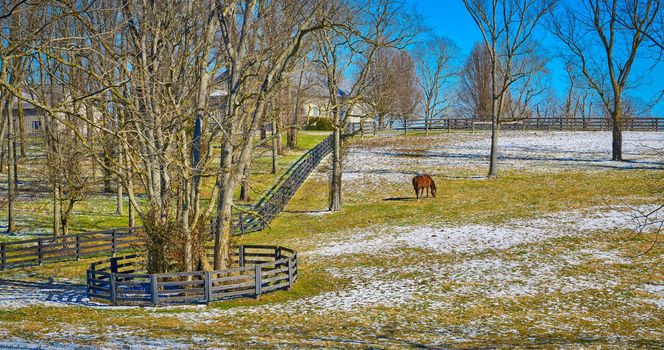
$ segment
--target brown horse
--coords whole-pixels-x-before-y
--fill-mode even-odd
[[[423,195],[425,188],[427,192],[427,198],[429,195],[429,189],[434,199],[436,196],[436,186],[431,176],[427,175],[418,175],[413,178],[412,182],[414,189],[416,193],[416,198],[419,199]]]

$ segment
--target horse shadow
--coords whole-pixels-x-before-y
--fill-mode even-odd
[[[416,201],[416,198],[414,197],[390,197],[388,198],[384,198],[381,200],[386,201]]]
[[[326,209],[323,209],[319,210],[284,210],[284,213],[299,214],[308,214],[319,215],[321,214],[330,213],[330,210]]]

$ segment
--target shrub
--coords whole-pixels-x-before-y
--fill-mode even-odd
[[[304,130],[332,131],[335,129],[332,122],[331,119],[324,117],[318,117],[314,118],[310,118]]]

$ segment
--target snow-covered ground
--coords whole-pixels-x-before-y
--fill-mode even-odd
[[[564,323],[569,318],[580,317],[597,329],[610,320],[595,315],[589,305],[611,308],[609,316],[636,322],[664,320],[664,290],[660,271],[639,270],[639,277],[623,271],[634,266],[649,266],[646,258],[627,255],[611,242],[620,238],[603,239],[607,233],[635,227],[634,210],[649,210],[652,204],[633,207],[594,207],[542,214],[529,219],[515,218],[502,224],[429,224],[402,226],[379,225],[345,232],[317,232],[305,237],[293,238],[288,242],[299,248],[301,265],[320,271],[343,287],[293,299],[289,298],[261,305],[212,308],[200,305],[162,308],[130,308],[134,313],[144,309],[145,317],[177,319],[183,329],[195,325],[216,325],[250,320],[251,326],[239,333],[253,334],[253,328],[284,317],[303,317],[299,322],[309,322],[309,318],[330,319],[339,318],[338,323],[361,320],[369,333],[380,333],[384,327],[431,331],[423,337],[445,343],[477,338],[490,333],[515,332],[501,314],[492,310],[530,300],[542,303],[529,327],[560,332],[583,333],[584,327]],[[509,132],[501,133],[501,169],[525,169],[529,171],[561,171],[572,169],[599,171],[607,169],[647,169],[658,172],[664,167],[664,133],[625,132],[624,156],[629,162],[610,162],[610,134],[605,132]],[[344,179],[351,190],[360,185],[359,179],[369,177],[391,183],[409,182],[413,173],[435,168],[439,177],[447,169],[475,169],[487,165],[489,138],[488,133],[466,134],[451,133],[417,138],[412,141],[386,136],[354,144],[347,156]],[[33,306],[77,306],[102,310],[110,308],[89,302],[85,296],[85,286],[76,283],[39,281],[30,278],[0,279],[0,309],[12,310]],[[110,328],[103,336],[114,339],[108,346],[120,348],[186,348],[187,344],[233,348],[222,338],[196,340],[175,332],[171,340],[151,339],[135,332]],[[83,348],[76,344],[91,330],[63,325],[64,334],[58,334],[53,344],[39,344],[0,331],[0,347]],[[470,322],[441,324],[432,321],[433,317],[456,316],[476,308],[486,308],[486,314]],[[302,339],[310,344],[318,344],[328,338],[297,333],[296,344]],[[644,338],[664,338],[662,331],[643,326]],[[299,327],[287,323],[279,330],[296,334]],[[620,330],[613,330],[606,339],[620,339]],[[354,327],[342,343],[356,345],[352,340]],[[257,341],[252,334],[244,338]]]
[[[395,260],[394,264],[378,267],[331,268],[327,270],[331,277],[350,279],[350,288],[269,306],[245,307],[204,313],[204,318],[214,318],[224,315],[271,312],[279,314],[322,313],[337,311],[351,311],[366,307],[395,307],[406,304],[428,305],[432,310],[449,308],[448,302],[458,296],[477,296],[494,298],[511,297],[555,292],[570,293],[586,290],[609,290],[618,284],[618,279],[603,274],[570,276],[562,272],[565,268],[574,268],[592,262],[607,266],[631,263],[630,257],[622,256],[618,252],[587,249],[564,251],[552,258],[536,254],[537,246],[555,239],[576,238],[589,239],[599,233],[618,228],[629,228],[635,224],[629,209],[607,211],[603,208],[590,208],[585,210],[561,212],[530,220],[516,220],[500,225],[466,225],[455,227],[416,226],[406,227],[387,227],[368,229],[359,232],[336,233],[317,237],[318,247],[299,253],[307,259],[338,259],[354,255]],[[650,295],[645,301],[655,303],[662,308],[662,289],[651,286],[642,290]],[[428,252],[410,264],[396,263],[410,254],[409,249]],[[508,252],[513,250],[522,251],[518,258],[484,257],[483,253]],[[451,280],[462,287],[441,291],[438,284]],[[453,264],[435,262],[436,256],[456,258]],[[653,207],[645,206],[638,208],[644,210]],[[202,315],[198,314],[192,318],[200,319]]]
[[[502,131],[499,138],[499,169],[526,169],[530,171],[559,171],[571,169],[587,170],[632,169],[664,169],[664,132],[625,132],[623,136],[623,158],[627,161],[621,162],[611,161],[611,132],[517,131]],[[410,179],[414,173],[427,172],[446,177],[445,167],[476,169],[480,167],[487,167],[490,147],[490,134],[486,132],[472,134],[438,134],[426,137],[423,142],[405,143],[396,137],[382,136],[386,142],[371,140],[370,147],[364,146],[362,142],[351,148],[344,166],[344,180],[352,181],[370,176],[373,181],[382,180],[389,183],[401,183]]]
[[[345,235],[335,234],[337,242],[326,245],[310,253],[315,255],[334,256],[349,254],[373,254],[389,250],[411,248],[427,249],[439,253],[471,253],[489,250],[507,249],[520,244],[544,241],[560,237],[576,235],[584,235],[590,232],[620,228],[636,228],[638,224],[634,221],[632,208],[626,208],[606,212],[606,208],[591,208],[586,210],[568,211],[545,215],[537,219],[525,220],[516,220],[500,225],[479,225],[475,224],[458,226],[437,226],[391,227],[349,233]],[[645,211],[655,206],[636,208]]]

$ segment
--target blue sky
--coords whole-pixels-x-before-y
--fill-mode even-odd
[[[475,43],[481,40],[481,34],[463,4],[462,0],[411,0],[424,16],[424,23],[437,34],[448,37],[460,47],[461,62],[469,54]],[[651,63],[642,61],[635,64],[635,69],[629,78],[638,78],[641,86],[629,91],[629,95],[637,97],[647,101],[652,101],[654,96],[664,88],[662,77],[664,77],[664,64],[660,63],[654,69],[650,70]],[[567,84],[567,76],[560,59],[553,59],[548,66],[551,72],[550,79],[559,96],[562,96]],[[543,30],[538,33],[551,56],[555,56],[556,52],[562,48],[557,40]],[[664,116],[664,101],[660,101],[651,111],[651,115]],[[655,77],[660,77],[658,83]]]

